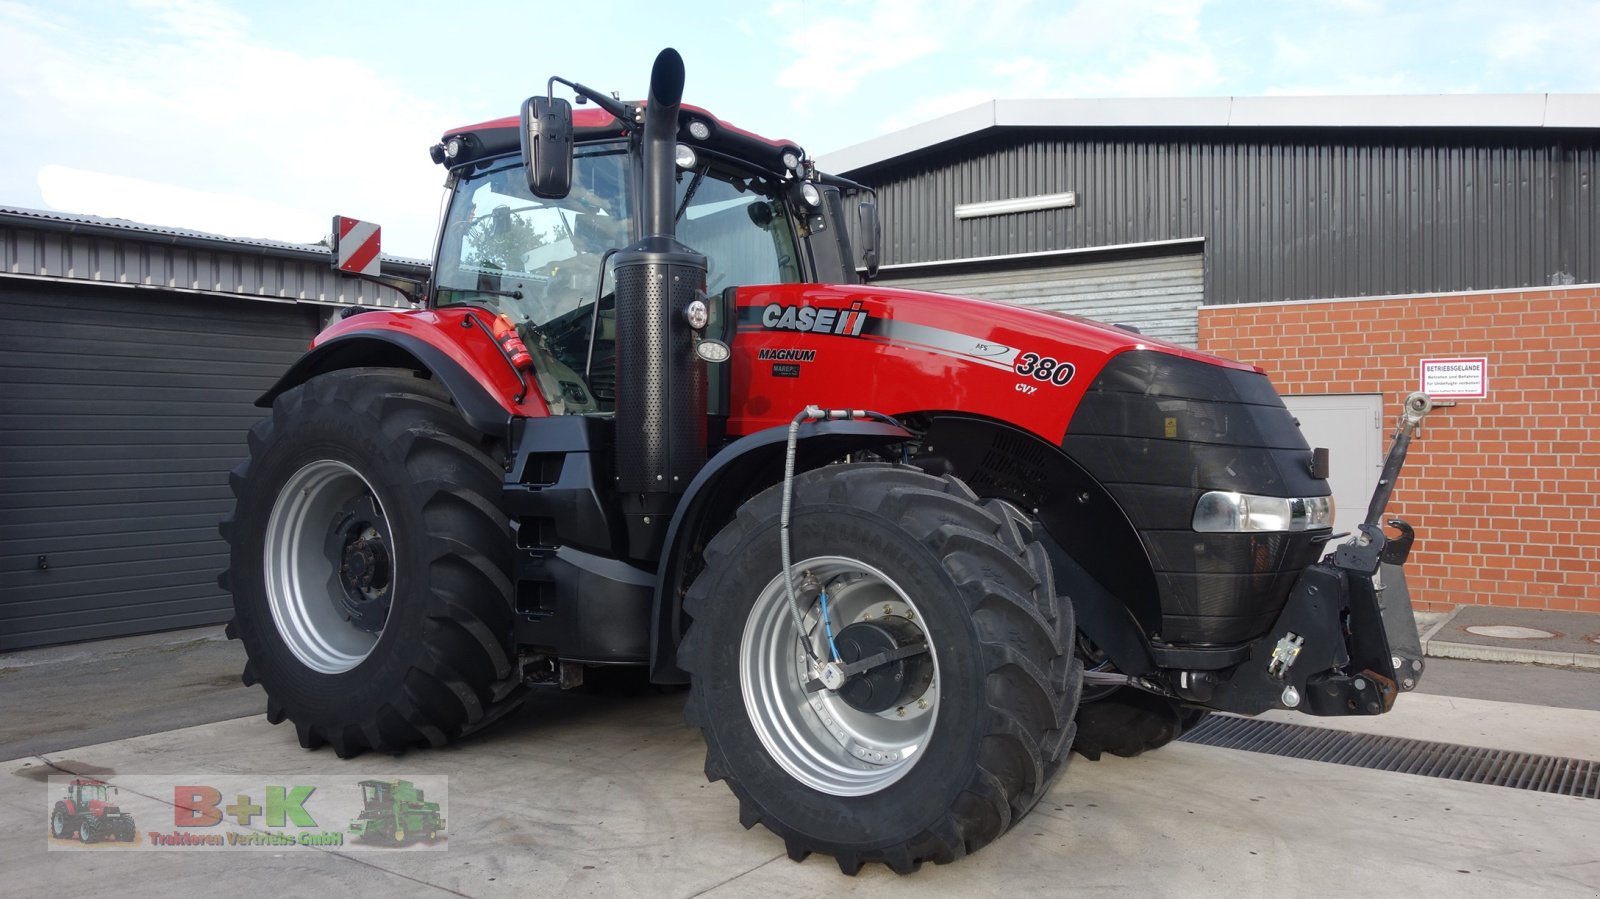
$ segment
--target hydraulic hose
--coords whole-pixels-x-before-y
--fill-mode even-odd
[[[794,476],[800,427],[804,423],[814,421],[867,419],[879,421],[899,427],[899,423],[887,415],[867,410],[825,410],[816,405],[809,405],[794,416],[789,426],[786,450],[780,520],[780,543],[781,561],[788,601],[797,631],[797,636],[814,664],[819,659],[806,634],[804,619],[795,585],[795,574],[792,569],[790,530]],[[823,621],[827,633],[830,661],[836,661],[837,651],[832,647],[831,622]]]

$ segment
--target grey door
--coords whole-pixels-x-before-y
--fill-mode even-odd
[[[229,600],[214,582],[226,561],[216,522],[232,507],[227,472],[244,454],[246,429],[264,413],[252,404],[304,351],[317,328],[315,307],[164,292],[0,281],[0,651],[227,621]]]
[[[932,291],[1007,302],[1078,315],[1108,323],[1136,326],[1142,333],[1193,347],[1197,343],[1197,312],[1204,299],[1204,268],[1202,254],[1181,254],[1042,267],[1017,267],[979,272],[945,273],[923,267],[903,276],[886,269],[877,282],[890,286]]]
[[[1284,396],[1285,404],[1299,421],[1304,436],[1311,446],[1329,448],[1330,480],[1336,508],[1335,531],[1353,533],[1364,518],[1382,467],[1382,395]]]

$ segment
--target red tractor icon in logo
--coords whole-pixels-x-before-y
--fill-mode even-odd
[[[74,835],[83,843],[95,843],[105,839],[132,842],[137,834],[134,819],[111,802],[110,797],[118,789],[98,780],[78,778],[66,786],[66,798],[56,802],[50,818],[50,833],[56,839],[68,839]]]

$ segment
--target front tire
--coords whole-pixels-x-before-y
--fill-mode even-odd
[[[808,660],[784,590],[779,550],[780,484],[749,501],[705,550],[706,568],[689,589],[684,609],[693,619],[679,657],[693,677],[687,715],[707,739],[707,778],[725,780],[739,800],[743,825],[764,824],[784,840],[791,859],[828,852],[848,875],[873,860],[907,874],[924,861],[951,862],[991,842],[1029,811],[1050,787],[1066,760],[1081,681],[1071,607],[1055,595],[1048,558],[1019,513],[1001,501],[980,502],[962,482],[898,465],[835,465],[796,477],[791,529],[795,572],[808,571],[833,594],[831,613],[840,658],[849,661],[888,646],[924,642],[931,650],[862,689],[807,690]],[[815,601],[804,626],[814,651],[828,652]]]
[[[510,643],[513,613],[509,523],[497,503],[503,477],[485,436],[466,424],[443,388],[406,370],[352,369],[320,375],[276,398],[271,415],[250,430],[250,456],[230,476],[237,507],[221,529],[231,548],[230,568],[219,581],[234,594],[235,617],[227,632],[242,641],[249,657],[242,680],[264,686],[270,722],[292,721],[305,749],[331,743],[339,757],[446,742],[503,716],[521,701],[521,685]]]

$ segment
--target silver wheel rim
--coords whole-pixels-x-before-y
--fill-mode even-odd
[[[279,635],[297,659],[315,671],[331,675],[347,671],[362,663],[376,644],[383,630],[367,631],[351,623],[342,601],[338,567],[325,549],[328,532],[338,512],[353,500],[368,496],[376,503],[375,493],[365,479],[350,466],[335,460],[320,460],[304,466],[286,481],[269,517],[264,544],[264,579],[270,609]]]
[[[799,639],[781,573],[762,590],[746,621],[740,651],[741,690],[750,723],[771,757],[796,779],[814,789],[834,796],[858,796],[876,793],[904,777],[923,755],[939,714],[940,672],[932,638],[927,641],[933,656],[933,680],[926,690],[901,706],[874,713],[857,710],[829,690],[807,693],[804,686],[810,679],[810,660]],[[851,624],[885,615],[904,617],[922,628],[922,613],[903,590],[878,569],[857,560],[833,556],[814,557],[793,565],[795,573],[809,571],[827,586],[834,636]],[[824,630],[820,625],[819,603],[814,601],[803,617],[809,643],[821,659],[829,658]]]

